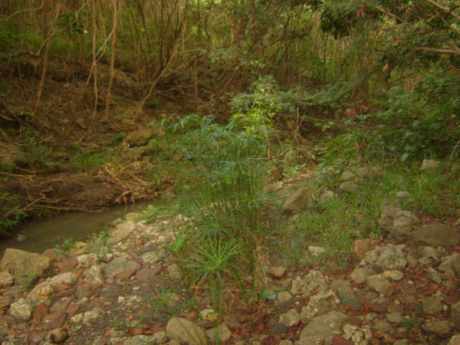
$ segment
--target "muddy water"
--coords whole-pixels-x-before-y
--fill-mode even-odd
[[[146,203],[127,207],[117,207],[98,213],[75,213],[62,215],[54,218],[28,224],[19,228],[14,238],[0,238],[0,258],[6,248],[16,248],[34,252],[42,252],[47,249],[52,248],[66,240],[86,240],[95,234],[107,228],[112,222],[130,212],[140,211],[148,205]],[[23,234],[26,238],[18,241],[18,235],[20,238]]]

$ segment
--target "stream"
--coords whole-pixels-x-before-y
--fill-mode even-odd
[[[61,244],[66,240],[85,241],[93,235],[107,228],[112,222],[128,213],[143,210],[148,204],[146,203],[140,203],[135,205],[114,207],[103,211],[99,213],[75,213],[65,214],[45,220],[28,223],[18,228],[13,237],[9,238],[0,238],[0,258],[6,248],[15,248],[38,253]],[[20,237],[26,237],[21,240]]]

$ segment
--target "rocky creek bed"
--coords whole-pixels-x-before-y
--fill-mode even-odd
[[[460,345],[460,233],[457,225],[442,224],[435,221],[422,225],[416,215],[398,207],[383,207],[379,224],[390,235],[383,239],[358,239],[353,244],[354,266],[344,272],[331,272],[319,264],[299,268],[269,264],[264,268],[267,273],[267,290],[271,297],[249,306],[242,303],[231,312],[220,316],[211,306],[209,298],[200,288],[187,289],[180,269],[168,248],[176,236],[175,230],[188,219],[180,215],[162,218],[151,224],[140,221],[137,214],[129,214],[112,227],[105,243],[78,243],[70,252],[62,253],[53,248],[39,255],[11,248],[6,250],[0,262],[0,344],[5,345],[35,344],[102,345],[174,345],[184,343],[192,345],[219,343],[245,345],[311,345],[315,344],[350,345],[371,345],[384,344],[407,345],[437,344]],[[324,248],[311,246],[304,254],[310,257],[320,256]]]

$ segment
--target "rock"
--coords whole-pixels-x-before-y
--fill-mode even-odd
[[[460,330],[460,302],[457,302],[457,303],[451,306],[451,310],[450,314],[452,322],[453,322],[456,329],[459,330]]]
[[[308,296],[316,290],[325,290],[327,287],[327,283],[326,279],[320,271],[312,270],[303,278],[298,277],[292,281],[291,293],[294,295],[298,294],[302,294]]]
[[[356,177],[354,173],[348,170],[344,170],[340,177],[340,181],[345,182],[345,181],[349,181],[355,179]]]
[[[55,276],[47,280],[49,284],[53,289],[54,290],[58,292],[62,291],[72,286],[76,283],[77,279],[77,277],[76,273],[72,272],[65,272],[67,273],[62,273]]]
[[[305,337],[300,339],[294,344],[297,345],[323,345],[324,343],[324,338],[320,336],[307,336]]]
[[[311,196],[311,192],[308,187],[298,189],[288,196],[286,200],[283,205],[283,211],[289,213],[297,213],[305,209],[310,205],[312,200]]]
[[[64,328],[58,328],[51,331],[48,336],[49,339],[52,343],[57,344],[64,343],[67,339],[69,336],[67,330]]]
[[[413,231],[415,227],[419,222],[418,218],[411,212],[395,207],[389,206],[385,206],[382,211],[381,217],[380,217],[378,222],[381,228],[397,239],[406,237]]]
[[[355,240],[353,244],[353,251],[356,256],[361,259],[365,256],[366,253],[376,246],[377,242],[376,240],[368,239],[358,239],[360,240]]]
[[[341,303],[347,306],[356,311],[361,309],[362,305],[360,301],[357,297],[352,288],[350,283],[345,280],[336,280],[331,283],[331,288],[335,293],[338,297]]]
[[[402,323],[404,319],[403,319],[402,315],[398,312],[391,312],[393,313],[389,313],[386,315],[386,319],[391,323],[398,324]]]
[[[70,251],[71,254],[75,256],[77,256],[85,254],[87,250],[88,244],[82,241],[76,241]]]
[[[14,284],[14,280],[13,276],[10,273],[6,271],[2,271],[1,273],[0,271],[0,289],[3,288],[8,287]]]
[[[460,345],[460,334],[456,335],[454,335],[450,340],[448,344],[449,345]]]
[[[370,276],[375,274],[375,272],[371,269],[367,267],[358,267],[354,269],[350,275],[350,277],[354,283],[359,284],[366,282],[367,278]]]
[[[206,332],[207,335],[211,342],[217,344],[223,343],[227,341],[231,338],[232,334],[232,333],[226,324],[222,324],[217,327],[211,329]]]
[[[83,279],[93,286],[102,286],[104,282],[103,270],[102,266],[98,265],[94,265],[84,272],[83,277]]]
[[[414,241],[432,246],[452,246],[456,245],[460,243],[460,232],[453,226],[445,224],[439,223],[430,224],[424,225],[419,229],[413,232],[410,236]]]
[[[436,160],[426,159],[425,158],[422,162],[421,167],[420,169],[423,171],[435,170],[440,167],[440,162]]]
[[[388,270],[390,271],[385,271],[383,272],[383,276],[388,279],[395,281],[399,281],[403,279],[404,275],[401,271],[395,270]]]
[[[207,340],[206,335],[202,329],[194,323],[186,319],[177,317],[172,317],[168,322],[166,328],[166,332],[168,337],[173,340],[190,345],[207,345]]]
[[[422,308],[424,313],[426,314],[433,315],[439,313],[443,311],[443,299],[442,295],[434,295],[423,299],[422,304]]]
[[[125,257],[118,257],[113,260],[104,267],[104,272],[107,278],[112,279],[117,279],[124,280],[129,278],[133,275],[139,270],[140,266],[137,262],[130,260]]]
[[[455,253],[451,255],[444,258],[443,258],[442,262],[439,267],[440,271],[450,275],[456,276],[460,279],[460,254]]]
[[[300,341],[305,340],[311,337],[318,337],[324,340],[330,339],[335,335],[341,333],[341,329],[343,325],[346,321],[348,317],[344,314],[340,312],[334,311],[329,312],[329,313],[316,317],[310,321],[302,331],[300,335]]]
[[[351,193],[353,193],[357,191],[359,187],[358,184],[352,181],[347,181],[340,184],[339,189],[344,192]]]
[[[298,325],[300,322],[300,316],[298,312],[294,309],[292,309],[287,312],[281,315],[279,319],[279,322],[284,325],[288,327],[292,327]]]
[[[155,250],[157,251],[153,251],[145,253],[142,255],[142,259],[145,264],[153,265],[157,263],[163,258],[165,254],[164,251],[160,250]]]
[[[104,314],[102,310],[101,310],[97,308],[90,311],[89,311],[83,313],[77,314],[71,318],[71,321],[76,324],[82,323],[86,325],[88,325],[101,318],[103,314]]]
[[[336,198],[337,196],[333,191],[327,190],[323,192],[322,192],[318,200],[320,204],[323,204],[331,200]]]
[[[292,294],[287,291],[282,291],[277,294],[277,302],[281,304],[289,302],[292,298]]]
[[[118,224],[112,232],[110,233],[109,244],[115,244],[125,239],[136,229],[137,225],[135,222],[129,221],[125,221],[125,222]]]
[[[169,277],[173,280],[178,280],[182,279],[182,272],[180,268],[177,264],[172,264],[167,267],[167,269]]]
[[[326,313],[328,310],[335,309],[338,302],[336,296],[332,290],[323,290],[310,297],[308,304],[302,308],[301,313],[301,318],[303,321],[307,321],[311,319],[317,315]]]
[[[48,257],[38,254],[16,249],[9,248],[5,250],[2,260],[0,262],[0,270],[9,272],[15,279],[18,282],[30,281],[31,277],[36,278],[42,276],[45,271],[50,267],[50,260]]]
[[[159,343],[155,342],[154,336],[138,335],[137,335],[126,340],[123,344],[124,345],[159,345],[163,343]]]
[[[274,278],[279,279],[283,277],[286,273],[286,267],[280,266],[273,266],[269,268],[269,272],[268,273]]]
[[[406,267],[408,263],[403,251],[405,247],[404,245],[392,245],[391,244],[384,246],[380,246],[367,253],[361,264],[367,264],[374,265],[384,270],[400,270]]]
[[[97,255],[93,254],[85,254],[77,257],[78,267],[83,268],[87,268],[95,264],[96,264],[97,260],[98,260]]]
[[[391,294],[392,290],[392,284],[388,282],[388,280],[381,274],[377,274],[371,276],[367,278],[367,285],[371,288],[377,292],[382,294],[387,295]]]
[[[373,328],[380,333],[385,334],[390,334],[394,328],[394,327],[390,325],[387,321],[383,320],[377,320],[374,322],[374,326]]]
[[[204,320],[211,322],[213,322],[217,321],[219,316],[217,312],[213,309],[205,309],[200,312],[200,317]]]
[[[22,321],[29,321],[32,315],[32,306],[25,299],[21,298],[16,302],[12,304],[11,305],[9,311],[10,315],[14,317],[16,319]]]
[[[452,328],[450,322],[445,320],[426,320],[422,327],[425,331],[441,336],[446,336],[450,334]]]
[[[420,250],[418,251],[420,259],[419,258],[419,263],[423,265],[431,265],[439,261],[441,256],[438,250],[432,247],[428,246],[424,246],[418,249]]]
[[[367,326],[360,328],[354,325],[347,324],[343,327],[344,337],[345,339],[351,341],[353,345],[365,345],[369,344],[372,338],[372,333],[369,327]]]
[[[316,246],[308,246],[308,250],[310,254],[314,257],[318,257],[326,253],[326,249],[324,247]]]
[[[410,194],[409,192],[405,191],[399,191],[396,193],[396,197],[401,200],[409,199],[411,195]]]

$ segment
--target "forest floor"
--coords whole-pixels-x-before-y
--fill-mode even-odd
[[[355,213],[353,197],[362,193],[375,195],[380,191],[367,185],[381,169],[360,168],[340,174],[336,189],[325,189],[316,197],[304,186],[318,174],[309,172],[271,186],[284,202],[283,208],[289,215],[283,229],[271,239],[278,250],[267,249],[260,262],[264,287],[260,290],[225,287],[222,304],[216,307],[204,282],[189,286],[173,250],[182,225],[193,222],[191,218],[172,212],[150,216],[148,211],[129,215],[113,224],[110,230],[86,242],[48,250],[41,255],[8,249],[0,263],[0,339],[4,345],[40,344],[101,345],[192,344],[308,345],[313,344],[354,345],[395,344],[399,345],[458,344],[460,327],[460,237],[458,216],[444,218],[429,216],[422,208],[412,211],[405,201],[418,198],[415,192],[395,189],[385,195],[391,200],[383,204],[360,204],[359,213]],[[310,217],[317,215],[317,205],[323,205],[329,211],[334,204],[335,215],[327,211],[321,214],[329,232],[325,238],[303,231],[313,224]],[[364,235],[357,230],[366,225],[365,213],[375,207],[376,221],[381,232]],[[341,257],[329,249],[335,245],[341,247],[347,240],[352,242],[350,256]],[[432,164],[422,175],[427,176],[440,168]],[[347,211],[337,209],[337,203],[344,201]],[[342,220],[348,218],[353,218],[347,229]],[[305,216],[308,221],[293,226]],[[321,223],[317,222],[312,226],[321,228]],[[340,232],[333,232],[338,223]]]
[[[17,74],[22,72],[0,68],[0,125],[0,194],[1,204],[0,213],[11,219],[20,219],[73,211],[94,212],[111,205],[132,203],[156,198],[160,192],[171,188],[172,181],[167,177],[157,177],[157,167],[146,157],[149,153],[147,145],[150,139],[162,136],[155,124],[165,117],[184,112],[185,108],[170,100],[163,99],[148,105],[139,113],[137,103],[129,99],[140,99],[131,95],[137,91],[129,85],[129,76],[120,74],[116,80],[108,117],[103,109],[105,100],[101,97],[98,112],[94,115],[93,108],[94,101],[84,76],[76,79],[74,70],[70,81],[68,74],[61,75],[59,67],[53,67],[45,85],[44,96],[40,105],[39,115],[34,115],[34,103],[38,80],[30,71],[21,79]],[[104,78],[104,65],[101,65],[101,78]]]

